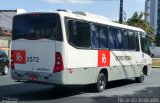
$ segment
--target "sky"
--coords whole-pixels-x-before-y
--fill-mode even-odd
[[[112,20],[118,20],[119,16],[119,4],[120,0],[0,0],[0,10],[14,10],[18,8],[23,9],[27,11],[31,11],[48,10],[52,10],[54,11],[58,9],[62,9],[74,11],[82,11],[89,12],[95,14],[104,16]],[[124,4],[124,11],[126,14],[126,19],[130,18],[133,14],[136,11],[140,12],[139,13],[144,11],[145,5],[145,0],[123,0]]]

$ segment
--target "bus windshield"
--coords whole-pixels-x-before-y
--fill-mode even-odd
[[[144,36],[144,38],[142,35],[141,42],[142,52],[143,52],[150,55],[149,42],[148,37]]]
[[[14,40],[19,39],[24,39],[33,40],[44,39],[57,40],[61,41],[62,39],[61,28],[60,23],[60,19],[58,15],[59,14],[47,13],[39,13],[37,14],[33,14],[19,15],[14,17],[13,22],[13,29],[12,33],[13,35],[12,39]]]

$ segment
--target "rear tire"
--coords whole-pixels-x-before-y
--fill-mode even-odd
[[[142,83],[144,80],[145,76],[143,72],[141,72],[140,77],[135,77],[135,81],[138,83]]]
[[[95,91],[98,92],[103,92],[103,90],[104,90],[106,86],[106,81],[107,83],[105,75],[103,73],[99,73],[97,80],[97,83],[93,85]]]
[[[4,69],[2,73],[3,75],[7,75],[9,71],[9,69],[7,65],[4,67]]]

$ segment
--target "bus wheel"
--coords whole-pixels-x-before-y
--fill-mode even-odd
[[[97,93],[98,92],[103,92],[104,88],[105,90],[106,84],[106,78],[104,74],[103,73],[99,73],[97,80],[97,82],[94,87]]]
[[[135,77],[136,82],[138,83],[142,83],[143,82],[145,77],[143,72],[142,71],[140,77]]]
[[[9,69],[7,65],[4,67],[4,69],[2,73],[3,75],[7,75],[9,71]]]

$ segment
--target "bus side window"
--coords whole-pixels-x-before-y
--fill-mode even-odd
[[[129,38],[128,43],[129,43],[128,46],[128,50],[135,50],[135,36],[133,31],[128,31],[128,36],[129,36],[128,40]]]
[[[91,42],[92,48],[95,48],[108,49],[108,28],[104,26],[100,25],[91,24]]]
[[[90,48],[90,27],[89,23],[77,21],[70,20],[68,21],[68,25],[69,35],[68,33],[69,37],[68,35],[69,39],[69,42],[73,45],[77,47],[86,48]]]
[[[99,30],[100,44],[100,48],[105,49],[109,48],[108,47],[108,28],[106,27],[100,27]]]
[[[122,31],[119,29],[117,29],[116,40],[116,49],[122,49],[123,48],[122,43]]]
[[[69,20],[68,23],[68,27],[69,35],[68,33],[69,40],[71,44],[76,45],[77,44],[77,40],[76,36],[77,36],[76,30],[76,26],[74,21],[73,20]]]
[[[99,28],[98,30],[99,27],[97,25],[91,24],[91,42],[92,48],[99,48],[99,30],[98,32]]]
[[[116,28],[109,28],[109,37],[108,44],[110,49],[122,49],[122,33],[120,29]]]
[[[128,35],[128,32],[129,31],[125,30],[123,32],[123,46],[124,50],[128,50],[128,45],[129,43],[128,44],[129,40],[128,37],[129,39]]]
[[[142,52],[143,52],[150,55],[149,45],[147,37],[141,36],[141,46]]]
[[[109,36],[108,45],[110,49],[115,49],[116,48],[115,41],[115,33],[113,28],[109,28]]]

